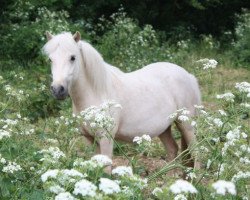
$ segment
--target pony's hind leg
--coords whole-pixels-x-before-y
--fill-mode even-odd
[[[178,146],[172,135],[171,130],[171,126],[169,126],[166,131],[165,131],[160,135],[159,136],[159,137],[163,144],[166,150],[168,155],[167,156],[167,161],[169,162],[175,159],[177,155],[178,151]]]
[[[176,124],[176,125],[178,129],[181,133],[181,151],[183,152],[189,149],[193,145],[195,145],[196,141],[195,132],[194,134],[194,129],[190,124],[185,122],[181,122],[177,121]],[[188,167],[193,167],[191,168],[199,169],[200,167],[200,163],[198,160],[197,155],[191,155],[190,151],[187,151],[187,152],[183,154],[182,159],[183,164]]]

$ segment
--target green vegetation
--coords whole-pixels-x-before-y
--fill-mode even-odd
[[[57,195],[52,191],[66,191],[80,199],[91,199],[83,196],[81,187],[76,187],[75,182],[84,179],[91,191],[96,193],[95,199],[245,199],[250,195],[249,181],[250,173],[249,169],[250,105],[249,99],[250,91],[250,18],[249,11],[240,9],[245,2],[232,1],[231,8],[234,26],[225,27],[226,23],[222,23],[228,15],[223,16],[218,25],[218,30],[194,31],[187,29],[185,24],[190,24],[190,20],[198,16],[200,12],[209,13],[212,6],[215,10],[227,5],[224,1],[216,0],[202,4],[197,1],[184,1],[177,6],[186,11],[190,9],[197,11],[184,23],[178,21],[169,25],[169,32],[156,31],[151,25],[144,25],[151,16],[145,17],[145,22],[141,19],[145,14],[143,4],[141,9],[135,7],[134,16],[129,3],[110,17],[93,18],[100,15],[100,8],[107,8],[106,2],[93,4],[86,2],[87,7],[77,5],[72,1],[65,1],[61,3],[54,1],[39,2],[31,1],[8,1],[3,4],[4,14],[1,18],[0,59],[0,85],[1,89],[0,102],[0,199],[53,199]],[[174,189],[184,183],[173,184],[179,177],[169,176],[168,171],[173,168],[183,169],[180,157],[170,164],[161,159],[166,155],[158,139],[146,140],[139,144],[130,144],[118,143],[115,147],[114,165],[119,166],[128,163],[128,156],[133,168],[133,176],[128,168],[123,177],[117,172],[110,176],[103,171],[105,165],[93,160],[94,148],[85,144],[78,128],[83,118],[72,117],[72,113],[70,99],[60,102],[54,99],[50,93],[50,67],[41,50],[46,41],[44,34],[46,29],[54,33],[79,30],[85,40],[90,41],[101,53],[106,61],[128,72],[133,71],[153,62],[164,61],[176,63],[195,75],[199,81],[205,108],[197,108],[201,114],[197,119],[189,119],[197,129],[198,144],[194,149],[194,153],[199,152],[202,162],[202,170],[185,169],[193,186],[185,185],[186,193],[176,194]],[[219,180],[231,181],[230,190],[224,194],[218,194],[215,188],[224,187],[225,183],[212,184]],[[219,62],[215,68],[203,66],[211,58]],[[107,194],[107,188],[100,187],[101,183],[113,186],[113,194]],[[83,21],[79,14],[84,10],[92,15]],[[107,1],[112,9],[120,7],[120,2]],[[120,181],[119,186],[115,183],[103,178]],[[180,138],[178,132],[174,130],[176,139]],[[157,28],[166,29],[158,23]],[[151,192],[158,186],[158,192]],[[237,193],[233,193],[235,184]],[[195,19],[193,23],[199,28]],[[106,16],[111,11],[107,9]],[[144,183],[147,177],[148,183]]]

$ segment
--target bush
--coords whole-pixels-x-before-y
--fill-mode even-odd
[[[236,36],[236,40],[234,44],[234,50],[233,52],[236,57],[239,61],[239,62],[247,64],[248,63],[249,65],[250,61],[250,14],[249,10],[245,10],[243,14],[238,16],[239,21],[236,27],[235,32]]]
[[[146,25],[141,29],[136,22],[132,19],[128,17],[121,9],[119,12],[112,15],[110,21],[105,19],[101,18],[101,21],[98,25],[98,30],[104,30],[105,33],[99,41],[99,48],[103,55],[105,59],[107,59],[113,64],[128,72],[138,69],[147,64],[161,60],[166,60],[170,59],[171,55],[168,51],[164,51],[159,43],[159,38],[156,32],[151,25]]]
[[[22,1],[20,0],[10,6],[8,11],[4,13],[4,17],[9,20],[2,25],[0,44],[1,42],[0,49],[3,59],[13,59],[26,64],[28,61],[38,61],[42,59],[41,54],[41,49],[45,42],[45,31],[48,30],[52,32],[56,32],[68,31],[71,29],[77,29],[77,24],[73,27],[68,21],[69,16],[67,12],[63,10],[59,11],[52,11],[47,8],[46,5],[44,6],[39,5],[38,2],[30,0],[28,1]]]

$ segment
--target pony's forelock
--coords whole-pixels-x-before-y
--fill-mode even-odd
[[[79,50],[76,43],[73,38],[72,34],[68,32],[63,32],[63,33],[53,36],[53,38],[46,43],[43,48],[43,52],[48,55],[49,55],[55,51],[59,47],[64,50],[67,51],[71,52],[74,54],[76,54]]]

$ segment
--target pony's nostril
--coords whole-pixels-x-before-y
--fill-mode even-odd
[[[65,90],[63,86],[60,86],[59,89],[59,94],[63,94]]]

